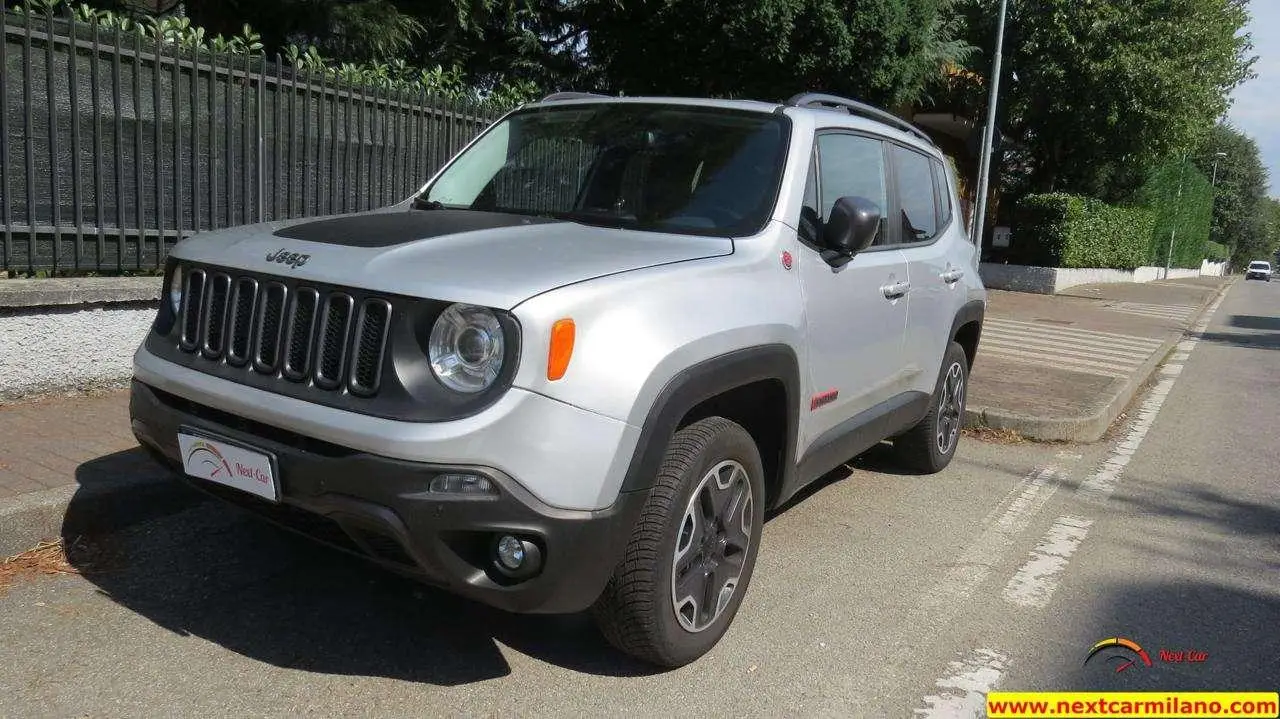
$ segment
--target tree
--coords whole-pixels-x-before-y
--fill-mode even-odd
[[[1125,200],[1141,182],[1148,169],[1181,152],[1194,150],[1211,125],[1227,111],[1231,89],[1252,76],[1251,39],[1241,32],[1248,20],[1247,0],[1021,0],[1009,3],[1000,125],[1016,145],[1005,163],[1013,193],[1067,191],[1114,201]],[[988,50],[974,57],[970,69],[989,75],[997,0],[961,0],[956,9],[968,32],[967,40]],[[986,102],[983,97],[970,114],[978,114]]]
[[[1213,240],[1233,248],[1247,247],[1258,230],[1258,217],[1263,212],[1268,176],[1255,141],[1229,125],[1221,124],[1213,128],[1192,157],[1193,161],[1208,178],[1216,176],[1213,221]],[[1225,157],[1217,157],[1218,152],[1225,153]]]
[[[284,53],[289,45],[314,46],[323,58],[336,62],[371,63],[399,63],[422,68],[440,67],[446,71],[456,71],[468,84],[488,89],[508,82],[531,81],[543,88],[573,83],[582,71],[582,51],[575,42],[585,32],[577,4],[568,0],[184,0],[181,6],[194,25],[202,27],[211,35],[236,35],[246,23],[259,33],[266,54]],[[88,0],[99,9],[139,12],[135,0]]]
[[[777,101],[809,89],[849,95],[880,105],[895,106],[917,99],[946,63],[963,55],[966,46],[955,41],[944,11],[950,0],[722,0],[714,3],[703,0],[587,0],[583,10],[590,61],[599,67],[602,88],[631,94],[654,93],[749,98]]]
[[[1280,248],[1280,201],[1266,196],[1258,204],[1257,210],[1249,223],[1249,231],[1244,236],[1232,255],[1233,266],[1240,267],[1254,260],[1270,260]]]

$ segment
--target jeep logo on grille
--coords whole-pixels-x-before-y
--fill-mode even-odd
[[[284,264],[292,268],[296,268],[305,264],[309,258],[309,254],[289,253],[282,248],[265,256],[265,260],[269,262]]]

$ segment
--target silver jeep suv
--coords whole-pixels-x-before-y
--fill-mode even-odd
[[[742,604],[760,548],[765,514],[820,477],[887,439],[901,461],[921,472],[940,472],[954,457],[986,303],[976,255],[959,215],[955,179],[938,148],[919,129],[884,112],[843,98],[804,93],[784,103],[558,94],[510,112],[464,148],[413,197],[379,211],[247,226],[196,235],[174,246],[161,308],[134,361],[131,424],[141,444],[192,484],[303,533],[449,591],[513,612],[592,612],[606,638],[622,651],[664,667],[689,664],[716,645]]]

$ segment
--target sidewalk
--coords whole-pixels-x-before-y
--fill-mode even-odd
[[[1200,278],[1140,285],[1103,285],[1074,288],[1067,295],[1051,296],[993,291],[969,391],[967,423],[1013,430],[1033,439],[1096,442],[1124,409],[1186,329],[1224,284],[1223,278]],[[25,550],[40,540],[58,536],[67,503],[79,493],[103,491],[155,481],[166,474],[141,451],[129,428],[127,391],[0,406],[0,558]]]
[[[0,500],[30,492],[61,487],[77,479],[77,470],[91,460],[138,447],[128,424],[128,392],[113,392],[100,395],[49,399],[0,407]]]
[[[39,541],[59,537],[69,502],[91,495],[107,494],[124,487],[133,487],[165,477],[165,473],[145,454],[131,434],[128,416],[128,392],[118,392],[55,398],[0,406],[0,559],[28,549]]]
[[[971,380],[965,424],[1010,429],[1035,440],[1088,442],[1099,441],[1198,316],[1235,278],[1208,277],[1139,284],[1082,285],[1055,296],[991,291],[988,312]]]

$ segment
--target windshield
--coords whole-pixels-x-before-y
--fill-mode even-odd
[[[593,104],[529,110],[513,114],[491,129],[464,153],[415,200],[415,207],[482,210],[545,216],[613,227],[722,236],[757,233],[769,218],[778,190],[787,148],[789,122],[784,116],[733,110],[652,104]]]
[[[1253,262],[1250,266],[1251,269],[1269,269],[1270,267],[1269,263],[1265,262]]]

